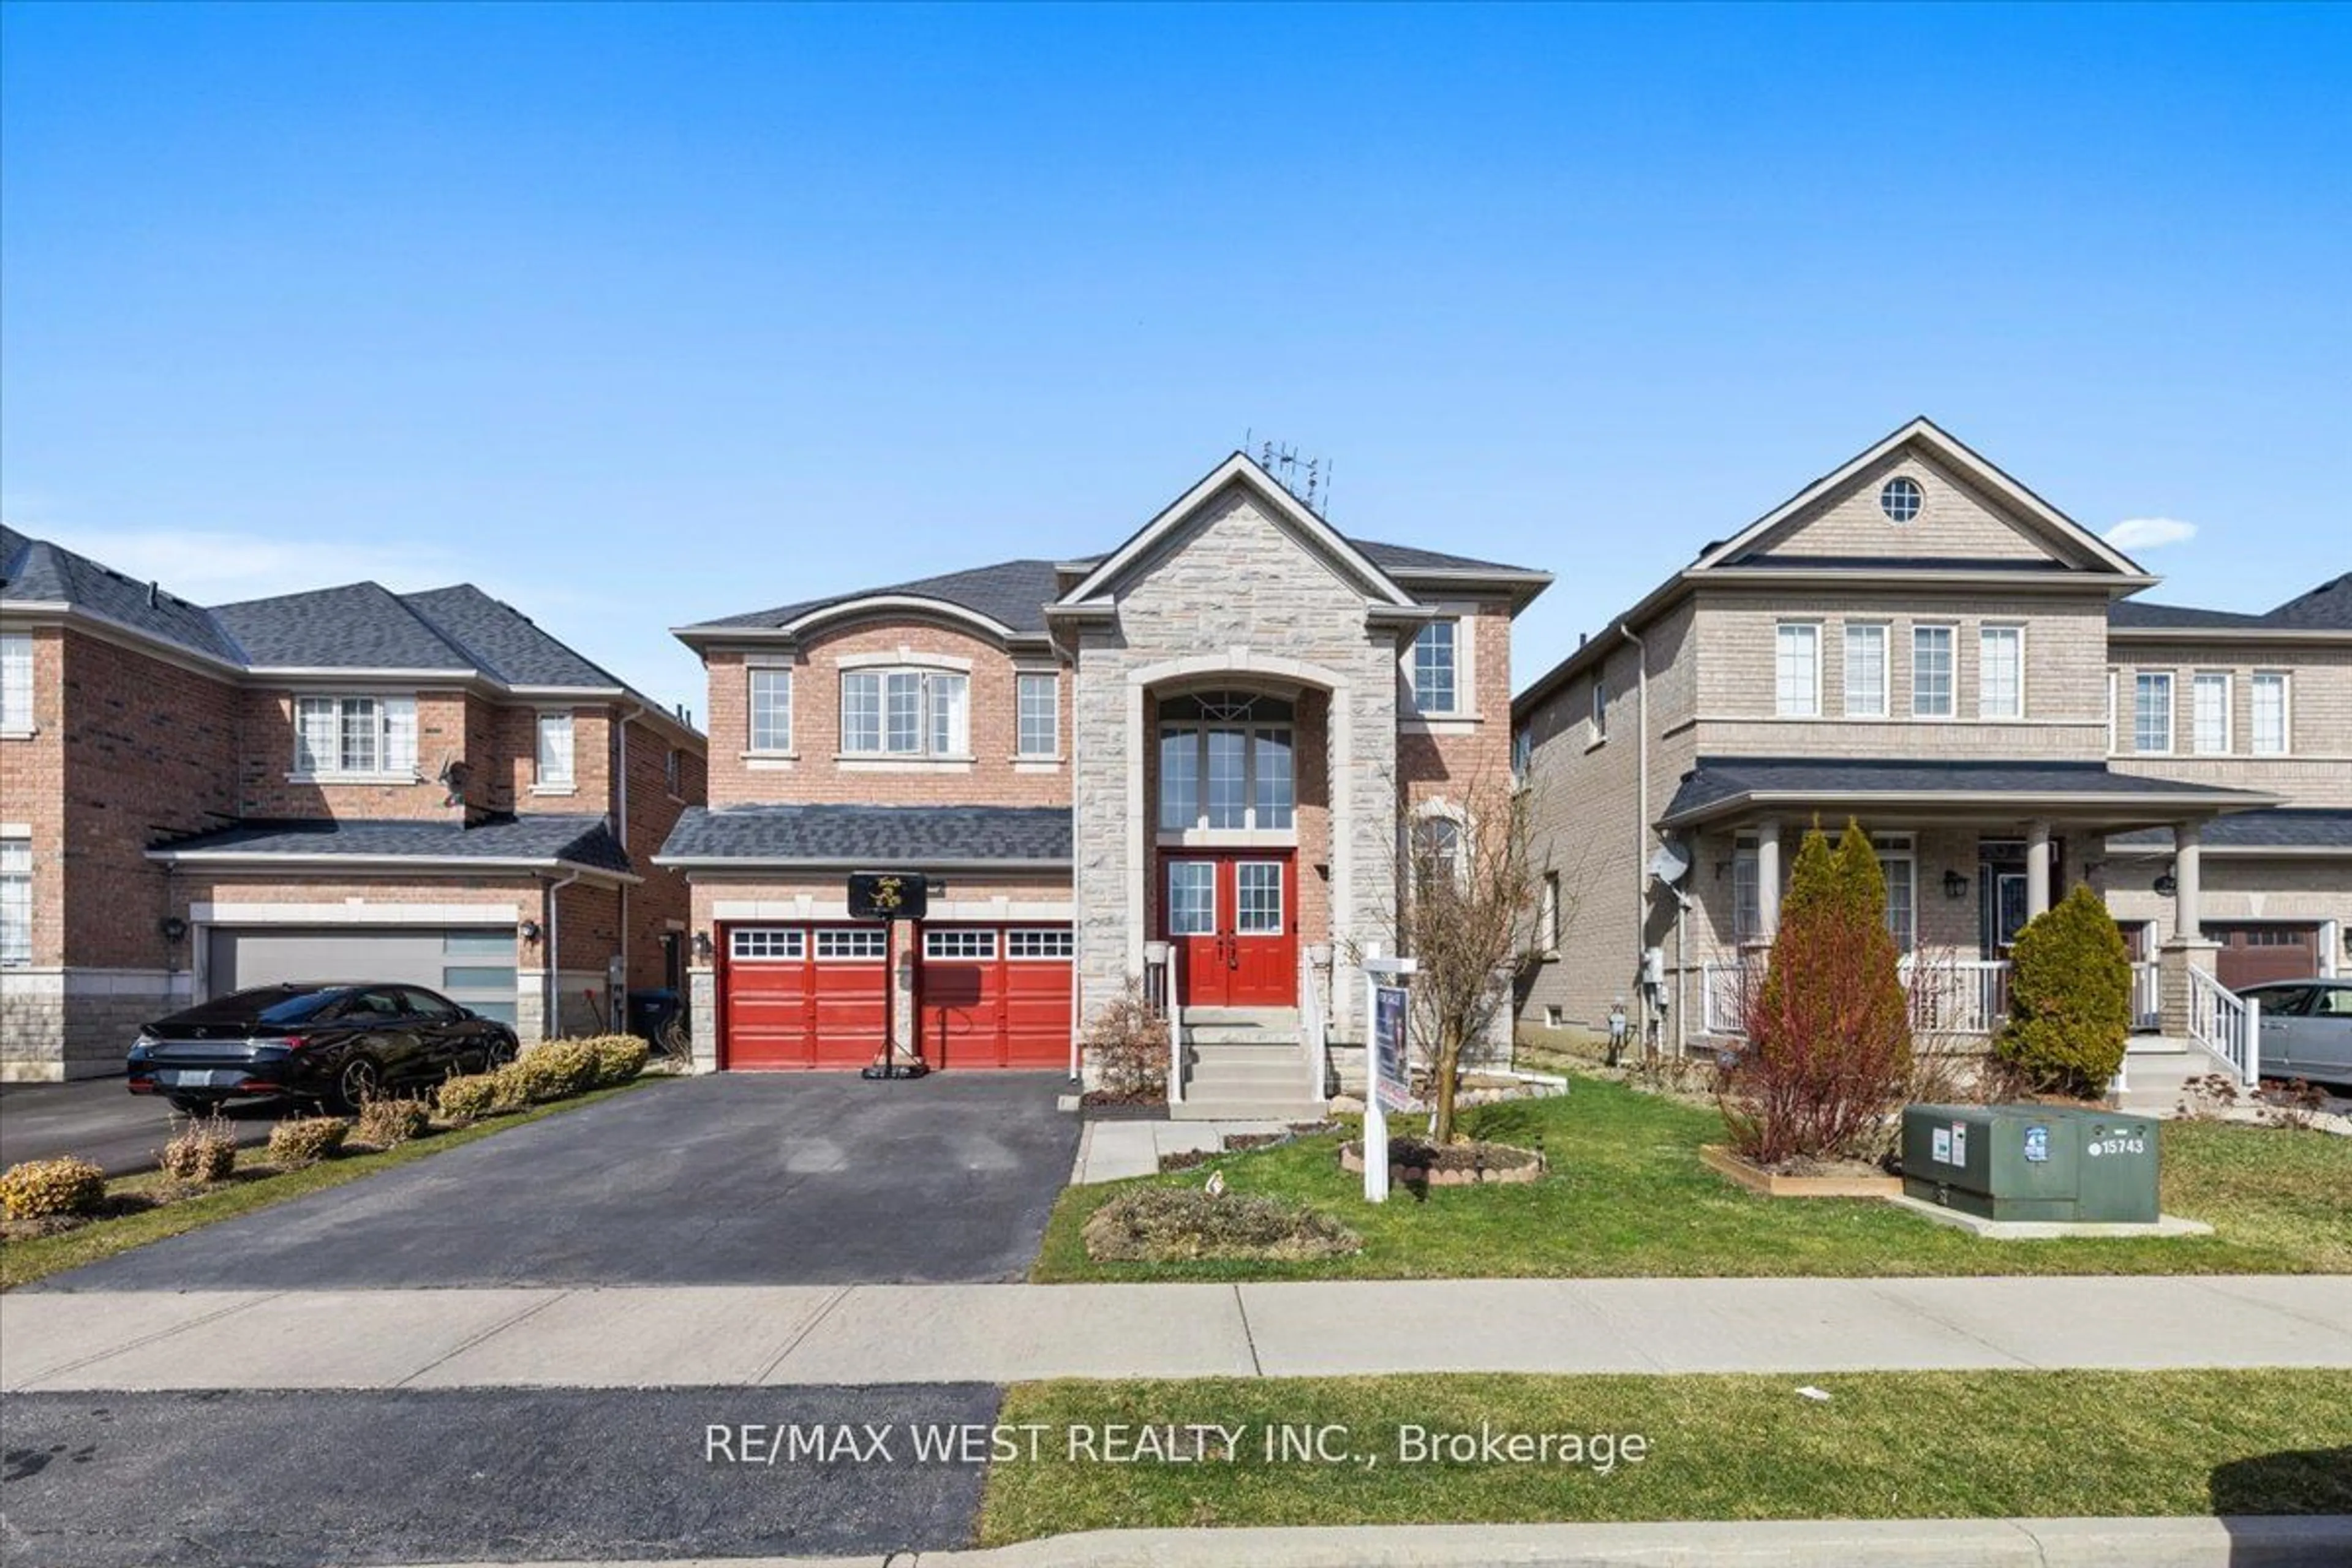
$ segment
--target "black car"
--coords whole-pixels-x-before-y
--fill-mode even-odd
[[[233,1098],[268,1096],[305,1100],[349,1111],[377,1093],[436,1083],[454,1074],[484,1071],[516,1056],[518,1037],[505,1024],[477,1015],[425,988],[404,984],[287,984],[236,992],[146,1025],[129,1053],[127,1067],[131,1092],[163,1095],[176,1110],[201,1114]]]

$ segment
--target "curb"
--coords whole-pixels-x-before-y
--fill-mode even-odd
[[[541,1568],[1227,1568],[1241,1563],[1255,1568],[2325,1568],[2352,1561],[2352,1515],[2160,1518],[1765,1521],[1108,1531],[1074,1533],[989,1549],[829,1557],[547,1564]]]

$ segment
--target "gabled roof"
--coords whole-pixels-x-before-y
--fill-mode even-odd
[[[788,630],[827,613],[869,605],[878,607],[918,607],[927,602],[980,618],[1017,637],[1044,637],[1045,630],[1045,605],[1055,596],[1055,566],[1051,561],[1023,559],[890,584],[808,599],[770,609],[715,619],[679,628],[677,635],[692,643],[697,634],[740,630]]]
[[[438,589],[399,595],[402,604],[445,640],[464,650],[478,668],[506,684],[516,687],[625,689],[625,682],[537,626],[527,616],[470,584],[461,584]]]
[[[163,843],[148,850],[151,859],[206,862],[331,859],[341,861],[463,863],[520,868],[568,866],[622,876],[634,874],[630,859],[600,815],[530,813],[493,818],[469,826],[452,821],[353,819],[256,820]]]
[[[2228,789],[2112,771],[2103,763],[2043,761],[1751,757],[1700,757],[1659,819],[1665,825],[1702,821],[1752,805],[1776,805],[1796,811],[2003,802],[2047,807],[2114,807],[2126,813],[2177,811],[2215,813],[2267,806],[2276,798],[2259,791]]]
[[[655,861],[662,866],[710,868],[780,866],[891,868],[984,864],[1066,867],[1071,863],[1073,837],[1070,808],[987,805],[896,806],[826,804],[689,807],[682,814]]]
[[[0,605],[68,605],[210,659],[230,663],[244,663],[242,650],[210,610],[163,591],[158,584],[142,583],[62,546],[0,525]]]
[[[1349,579],[1369,597],[1396,608],[1413,608],[1415,599],[1357,546],[1293,495],[1244,452],[1235,451],[1138,530],[1054,603],[1055,610],[1078,610],[1111,594],[1129,573],[1153,558],[1160,545],[1174,531],[1192,521],[1207,502],[1230,487],[1246,487],[1275,520]]]

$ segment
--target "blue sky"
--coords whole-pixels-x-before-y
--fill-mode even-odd
[[[2352,565],[2340,468],[2352,448],[2352,8],[1407,8],[114,7],[15,4],[0,8],[0,505],[8,520],[211,601],[373,576],[399,589],[473,578],[656,693],[701,708],[699,671],[667,626],[994,558],[1086,553],[1112,544],[1255,429],[1336,463],[1332,519],[1349,532],[1548,567],[1561,580],[1519,624],[1523,680],[1689,557],[1916,412],[1934,417],[2089,526],[2172,519],[2194,536],[2140,552],[2171,600],[2262,609]]]

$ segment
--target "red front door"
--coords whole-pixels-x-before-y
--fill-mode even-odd
[[[1289,1006],[1296,1002],[1297,947],[1295,860],[1287,851],[1250,851],[1219,855],[1190,854],[1163,858],[1161,929],[1172,949],[1178,1004],[1193,1006]]]

